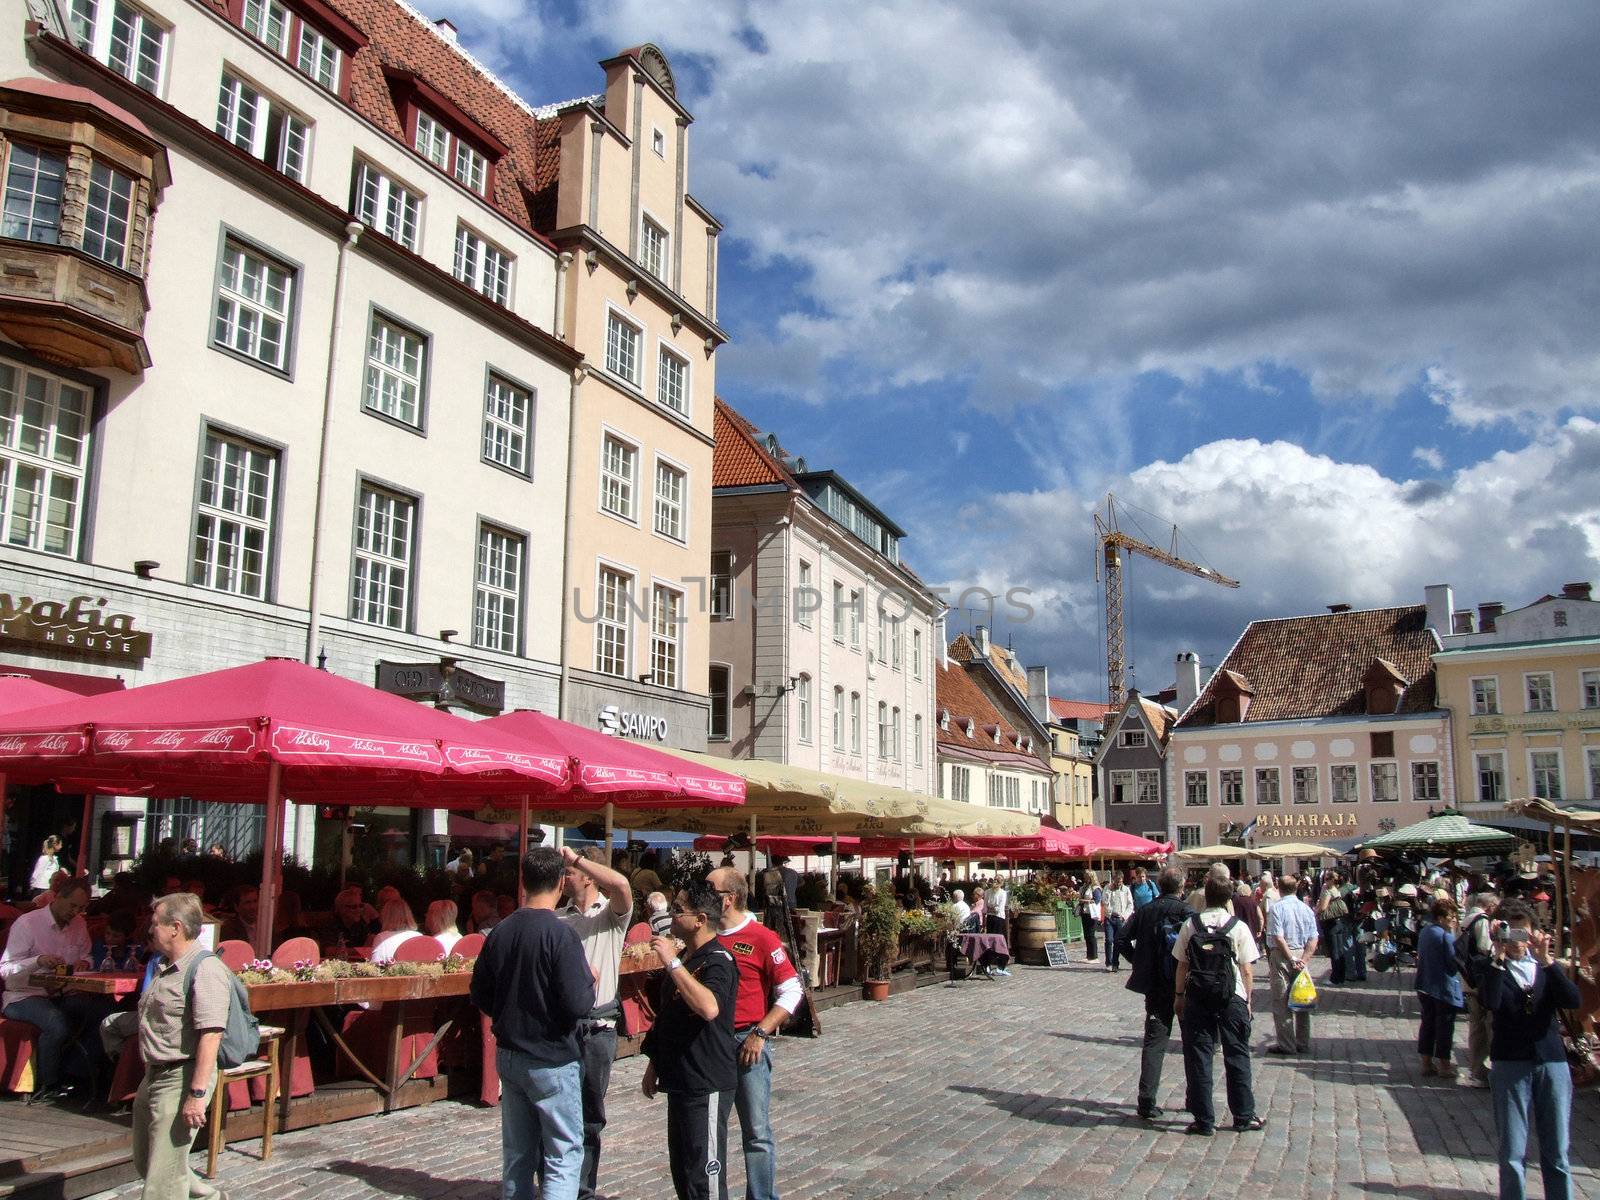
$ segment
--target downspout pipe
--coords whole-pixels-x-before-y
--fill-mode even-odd
[[[315,666],[320,650],[321,627],[320,600],[322,587],[323,531],[331,439],[331,421],[338,384],[338,366],[343,330],[343,301],[349,257],[365,227],[361,222],[351,221],[344,226],[345,240],[341,243],[337,263],[318,455],[313,516],[310,573],[308,589],[308,619],[304,663]]]
[[[558,717],[570,720],[574,718],[569,709],[570,668],[571,664],[570,640],[575,635],[569,621],[576,611],[576,606],[569,610],[571,583],[573,573],[571,560],[574,540],[575,487],[574,473],[577,454],[579,390],[589,368],[580,364],[572,372],[569,395],[569,432],[566,463],[567,481],[566,510],[563,531],[560,606],[562,629],[559,644],[559,668]]]

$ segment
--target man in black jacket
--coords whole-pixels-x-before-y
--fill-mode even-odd
[[[1152,1121],[1163,1114],[1156,1103],[1165,1051],[1170,1040],[1174,1016],[1174,980],[1176,964],[1171,951],[1184,922],[1194,913],[1180,895],[1185,877],[1181,868],[1168,866],[1158,875],[1158,899],[1139,907],[1123,928],[1118,941],[1118,952],[1133,964],[1126,987],[1145,996],[1145,1021],[1138,1096],[1138,1116]]]
[[[1571,1200],[1572,1190],[1568,1153],[1572,1083],[1558,1021],[1558,1010],[1577,1008],[1581,1002],[1580,992],[1553,957],[1550,936],[1534,928],[1533,911],[1521,900],[1509,900],[1500,905],[1491,932],[1493,956],[1479,987],[1480,1001],[1492,1016],[1491,1083],[1499,1146],[1499,1194],[1502,1200],[1522,1200],[1530,1114],[1537,1130],[1541,1170],[1546,1200]]]
[[[560,898],[564,866],[562,856],[555,848],[535,847],[520,864],[526,899],[523,907],[495,925],[475,962],[470,992],[472,1003],[492,1019],[501,1084],[503,1197],[512,1200],[542,1196],[549,1200],[576,1200],[584,1160],[582,1089],[578,1025],[594,1008],[595,982],[577,934],[553,912]],[[542,1150],[542,1190],[534,1188]]]

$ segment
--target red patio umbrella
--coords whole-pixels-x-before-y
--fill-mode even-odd
[[[0,674],[0,714],[6,714],[75,699],[74,693],[21,674]],[[7,784],[6,775],[0,771],[0,845],[4,845],[4,834],[7,814],[5,800]],[[88,804],[81,834],[86,836],[88,820]],[[83,860],[82,850],[84,837],[80,835],[79,866]]]
[[[1092,824],[1085,824],[1061,831],[1064,837],[1083,847],[1075,857],[1149,857],[1173,852],[1173,845],[1169,842],[1158,842],[1127,833]]]
[[[272,660],[0,716],[0,770],[45,781],[65,776],[122,787],[145,787],[152,794],[232,801],[265,801],[267,812],[257,952],[268,951],[281,856],[283,799],[369,798],[419,806],[479,806],[486,794],[558,795],[570,787],[570,764],[564,755],[544,753],[493,729],[289,660]]]

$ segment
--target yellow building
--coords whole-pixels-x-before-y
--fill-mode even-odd
[[[1052,741],[1052,762],[1055,772],[1054,816],[1066,828],[1093,822],[1095,791],[1095,756],[1108,706],[1100,702],[1067,700],[1051,696],[1048,701],[1050,718],[1048,725]]]
[[[1435,655],[1439,704],[1449,709],[1457,792],[1464,812],[1485,817],[1501,814],[1506,799],[1528,796],[1583,803],[1600,800],[1600,602],[1592,601],[1589,583],[1575,583],[1509,613],[1497,603],[1455,612],[1450,587],[1443,585],[1428,588],[1429,624],[1441,631],[1442,650]]]

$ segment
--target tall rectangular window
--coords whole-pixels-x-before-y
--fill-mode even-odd
[[[849,610],[849,625],[850,643],[853,649],[861,648],[861,627],[863,611],[862,594],[859,589],[852,589],[850,593]]]
[[[1481,803],[1500,804],[1506,800],[1504,753],[1478,753],[1474,757],[1476,781],[1476,798]]]
[[[682,593],[657,583],[652,590],[651,627],[651,681],[658,686],[676,689],[679,685],[681,654],[680,638],[684,614]]]
[[[1377,802],[1394,802],[1399,800],[1398,767],[1394,762],[1371,763],[1370,771],[1372,790],[1372,801]]]
[[[876,635],[876,648],[875,652],[876,660],[881,663],[887,661],[887,635],[888,619],[883,607],[879,606],[877,610]]]
[[[143,10],[123,0],[72,0],[69,16],[72,38],[80,48],[144,90],[159,94],[166,55],[168,30]]]
[[[640,386],[639,374],[641,330],[613,311],[608,316],[607,334],[605,352],[605,370],[636,387]]]
[[[224,71],[219,96],[216,133],[293,180],[304,182],[308,166],[310,143],[310,125],[305,119],[230,72]]]
[[[360,490],[357,506],[350,614],[352,620],[399,629],[408,628],[415,547],[415,499],[364,483]]]
[[[971,803],[971,769],[963,766],[951,766],[951,799],[964,803]]]
[[[1314,766],[1293,766],[1291,772],[1292,804],[1316,805],[1319,801],[1319,789],[1318,768]]]
[[[289,343],[289,318],[293,299],[294,273],[288,268],[229,238],[224,244],[214,315],[213,342],[276,370],[285,368]]]
[[[902,761],[903,751],[903,735],[902,716],[900,708],[895,707],[891,709],[890,730],[890,744],[891,748],[890,757],[897,762]]]
[[[843,642],[845,634],[845,606],[843,585],[835,581],[832,585],[832,638],[837,642]]]
[[[892,669],[899,671],[902,667],[903,651],[903,644],[901,618],[893,615],[890,619],[890,661]]]
[[[807,629],[813,628],[812,583],[812,569],[810,563],[802,560],[797,565],[797,585],[793,600],[796,623]]]
[[[458,227],[455,245],[453,272],[457,279],[500,305],[509,305],[511,290],[511,257],[505,252],[463,225]]]
[[[191,579],[195,585],[262,600],[266,598],[275,496],[277,454],[249,442],[213,431],[207,431],[201,464]]]
[[[688,409],[688,385],[689,365],[686,359],[663,347],[660,351],[658,366],[658,401],[679,414],[686,414]]]
[[[608,433],[603,439],[601,471],[601,510],[629,521],[635,520],[635,502],[638,452],[635,447]]]
[[[809,744],[812,740],[812,682],[810,676],[802,674],[796,681],[795,688],[799,742]]]
[[[134,184],[133,179],[97,161],[91,164],[90,182],[86,198],[85,219],[82,247],[84,251],[116,267],[125,266]]]
[[[416,113],[413,145],[418,154],[442,170],[447,169],[448,159],[449,134],[443,125],[429,114],[419,111]]]
[[[728,741],[730,724],[729,667],[712,664],[709,670],[708,692],[710,704],[708,716],[708,739],[714,741]]]
[[[1580,691],[1582,708],[1590,710],[1600,708],[1600,670],[1583,670],[1580,676]],[[1597,795],[1594,799],[1600,799]]]
[[[1144,805],[1160,804],[1160,789],[1161,771],[1157,769],[1138,769],[1136,773],[1137,803]]]
[[[482,195],[486,194],[488,173],[487,160],[482,153],[458,139],[456,143],[454,175],[458,182],[476,194]]]
[[[924,750],[923,746],[924,734],[924,717],[920,714],[915,714],[913,721],[913,766],[922,767],[924,762]]]
[[[1435,802],[1440,799],[1440,768],[1438,762],[1428,761],[1419,761],[1411,763],[1412,787],[1412,799],[1418,801]]]
[[[1184,776],[1185,806],[1207,806],[1209,802],[1209,774],[1205,771],[1185,771]]]
[[[1219,790],[1219,803],[1223,806],[1242,806],[1244,802],[1244,786],[1243,771],[1239,769],[1223,769],[1218,772]]]
[[[877,755],[879,759],[887,759],[889,755],[889,747],[890,729],[887,703],[879,701],[877,711]]]
[[[486,524],[479,524],[474,602],[473,645],[512,654],[518,653],[523,609],[522,597],[525,538]]]
[[[1176,826],[1178,850],[1196,849],[1200,847],[1202,835],[1202,826],[1195,824],[1181,824]]]
[[[532,396],[527,390],[491,372],[486,383],[482,448],[483,458],[520,474],[530,474],[528,447],[531,426]]]
[[[1553,674],[1546,672],[1528,674],[1524,675],[1527,712],[1551,712],[1556,710],[1554,691]]]
[[[1269,806],[1281,804],[1280,770],[1275,767],[1255,769],[1255,796],[1257,806]]]
[[[370,324],[363,402],[365,409],[420,428],[426,361],[426,340],[421,334],[384,317],[374,314]]]
[[[10,150],[5,186],[3,223],[0,232],[4,237],[49,244],[59,244],[66,165],[64,157],[21,142],[12,142]]]
[[[91,398],[86,388],[57,377],[0,359],[0,528],[6,545],[68,556],[78,554],[83,520],[83,494],[90,436]]]
[[[624,678],[629,674],[630,596],[633,581],[631,575],[603,566],[599,573],[599,591],[595,632],[595,671]]]
[[[1336,764],[1330,767],[1330,781],[1331,801],[1336,804],[1355,803],[1359,801],[1359,779],[1356,764]]]
[[[1589,798],[1591,802],[1600,799],[1600,748],[1589,748],[1585,750],[1589,792]]]
[[[1561,753],[1557,750],[1544,751],[1536,750],[1529,753],[1530,787],[1534,796],[1554,801],[1558,801],[1564,798],[1562,774]]]
[[[666,230],[648,217],[643,217],[641,226],[640,253],[641,266],[657,279],[666,280],[668,234]]]
[[[241,17],[243,28],[254,37],[281,55],[287,50],[291,16],[279,0],[244,0]]]
[[[862,748],[862,724],[861,697],[859,693],[852,692],[850,702],[851,746],[851,754],[860,756]]]
[[[842,751],[844,747],[844,692],[842,687],[836,686],[833,690],[832,729],[832,746],[834,750]]]
[[[658,459],[656,466],[654,509],[654,531],[660,535],[680,542],[685,540],[684,519],[684,508],[686,493],[686,473]]]
[[[1134,788],[1134,772],[1130,770],[1114,770],[1109,773],[1110,805],[1128,805],[1136,802],[1136,794]]]
[[[1474,715],[1494,715],[1500,712],[1497,677],[1475,677],[1470,681],[1471,693],[1471,710]]]
[[[733,556],[730,550],[714,550],[711,555],[710,597],[711,617],[715,619],[730,619],[733,615],[732,583],[733,579]]]
[[[299,32],[299,45],[295,63],[299,70],[328,90],[338,92],[340,84],[342,54],[338,46],[322,33],[302,21]]]
[[[920,629],[913,629],[912,634],[912,672],[914,678],[921,679],[923,672],[922,633]]]
[[[421,202],[418,196],[368,163],[358,162],[355,174],[353,212],[361,221],[385,236],[414,252],[418,250]]]

